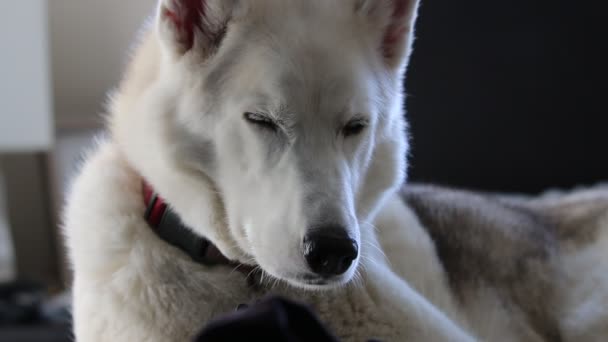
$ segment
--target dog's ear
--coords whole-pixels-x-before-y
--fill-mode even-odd
[[[193,51],[205,57],[212,53],[220,44],[226,32],[236,0],[160,0],[158,6],[157,27],[160,38],[165,47],[178,56]]]
[[[382,32],[380,50],[388,67],[393,68],[401,68],[407,64],[412,47],[413,39],[414,27],[417,15],[419,0],[357,0],[356,6],[357,10],[367,16],[382,28]]]

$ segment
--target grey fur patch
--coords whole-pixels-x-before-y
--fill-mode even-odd
[[[212,68],[208,73],[205,79],[204,93],[212,98],[217,97],[221,94],[228,76],[230,75],[230,70],[241,60],[245,46],[239,45],[235,45],[223,53],[219,63]]]
[[[285,127],[279,121],[278,125],[274,131],[261,132],[265,137],[267,149],[266,160],[268,161],[269,165],[273,165],[279,162],[283,158],[285,153],[290,145],[290,140],[289,133]]]
[[[175,134],[179,134],[185,138],[179,139],[173,139],[173,141],[179,141],[182,143],[176,146],[176,156],[179,155],[178,160],[186,161],[188,167],[196,170],[208,175],[214,174],[217,162],[217,157],[215,145],[211,140],[196,136],[183,127],[177,129]]]
[[[502,203],[493,197],[430,186],[407,186],[402,192],[403,199],[415,212],[433,240],[435,244],[439,258],[445,269],[451,286],[462,302],[478,289],[489,288],[495,290],[503,302],[505,308],[514,314],[520,311],[524,313],[527,322],[536,333],[550,341],[561,341],[560,329],[553,308],[555,303],[556,281],[560,276],[556,264],[559,243],[554,229],[542,216],[524,207],[513,206]]]
[[[565,246],[576,248],[587,245],[595,241],[602,227],[601,223],[608,215],[608,189],[598,190],[600,191],[586,191],[578,192],[571,196],[560,196],[557,198],[546,198],[528,202],[527,206],[539,212],[550,222],[555,229],[561,243]]]

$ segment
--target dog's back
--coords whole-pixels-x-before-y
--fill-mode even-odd
[[[564,194],[538,197],[520,197],[463,191],[433,186],[406,186],[402,193],[406,202],[415,212],[435,244],[438,256],[448,276],[450,286],[469,317],[481,325],[485,325],[483,314],[476,313],[482,293],[489,292],[497,296],[513,322],[519,322],[521,329],[529,328],[531,337],[535,335],[547,341],[600,340],[608,335],[608,296],[608,279],[605,275],[608,268],[601,262],[608,257],[608,190],[604,187]],[[488,313],[488,306],[483,312]]]

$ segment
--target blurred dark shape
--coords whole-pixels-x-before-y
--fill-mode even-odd
[[[0,341],[23,342],[66,342],[72,340],[69,296],[63,295],[56,297],[50,296],[48,291],[42,284],[28,281],[15,281],[15,282],[0,284]]]
[[[254,340],[284,342],[314,341],[323,342],[339,342],[319,320],[314,312],[304,305],[279,297],[269,297],[251,305],[240,305],[236,312],[221,317],[212,322],[205,328],[196,341],[202,342]]]

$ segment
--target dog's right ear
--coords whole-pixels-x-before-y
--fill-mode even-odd
[[[362,13],[370,18],[383,29],[383,35],[380,45],[381,52],[388,67],[396,69],[407,65],[412,48],[414,25],[416,20],[418,8],[420,0],[356,0],[356,8],[358,12]]]
[[[163,44],[173,55],[180,56],[192,51],[205,57],[211,54],[218,48],[225,34],[233,9],[237,0],[160,0],[158,5],[157,24],[158,33]]]

